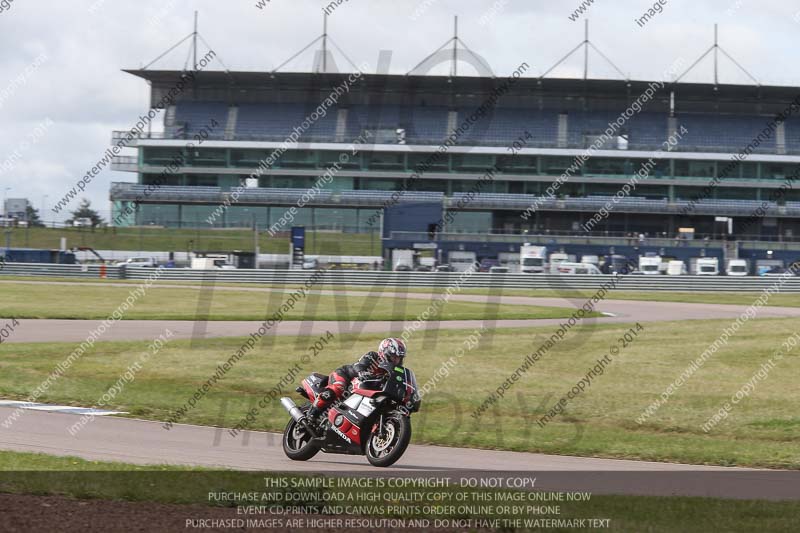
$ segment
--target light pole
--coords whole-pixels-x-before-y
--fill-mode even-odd
[[[7,219],[7,210],[6,206],[7,202],[7,192],[13,188],[9,187],[6,187],[4,188],[3,201],[3,212],[4,224],[5,222],[6,217]]]
[[[3,204],[3,223],[5,227],[6,243],[6,254],[7,256],[10,249],[11,227],[8,219],[7,208],[7,192],[13,188],[9,187],[4,187]]]
[[[46,224],[43,219],[46,207],[46,201],[49,195],[45,194],[42,199],[42,204],[40,214],[40,220],[43,226],[46,227]]]

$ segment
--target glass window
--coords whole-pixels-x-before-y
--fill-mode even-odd
[[[572,157],[542,157],[542,171],[548,175],[560,175],[564,173],[566,169],[570,167],[576,159]],[[582,170],[577,171],[579,172],[570,175],[578,175],[582,174]]]
[[[501,172],[507,173],[528,174],[537,174],[538,170],[537,165],[538,157],[536,156],[517,154],[519,155],[506,155],[496,156],[496,164]]]
[[[218,178],[216,175],[198,174],[188,174],[186,176],[185,185],[194,186],[218,186]]]
[[[318,168],[331,168],[337,162],[340,168],[357,169],[361,169],[361,154],[357,153],[353,155],[352,150],[348,145],[346,148],[340,151],[318,151]]]
[[[741,162],[729,160],[727,161],[719,161],[717,164],[717,168],[716,175],[724,180],[729,180],[738,179],[741,174]]]
[[[739,164],[741,171],[741,177],[747,179],[757,179],[758,175],[758,163],[744,162]]]
[[[272,183],[271,187],[280,188],[307,189],[313,185],[317,178],[316,177],[302,176],[272,176]]]
[[[364,190],[397,190],[402,182],[402,179],[376,178],[361,178],[360,188]]]
[[[272,152],[271,150],[231,150],[231,163],[233,167],[253,168],[257,167],[261,161],[268,159]]]
[[[757,189],[753,188],[747,188],[721,187],[717,187],[715,198],[724,199],[744,199],[755,200],[756,198]]]
[[[174,205],[146,204],[141,204],[137,206],[136,217],[136,223],[140,225],[154,225],[171,227],[178,225],[178,207]]]
[[[525,183],[520,181],[507,181],[507,190],[509,193],[520,194],[524,193],[524,187]]]
[[[651,176],[657,178],[671,178],[670,159],[654,159],[655,166],[654,167],[650,174]]]
[[[243,227],[252,228],[254,216],[259,227],[266,227],[268,219],[266,207],[251,206],[245,207],[232,205],[226,210],[225,215],[226,226],[233,227]]]
[[[699,160],[701,161],[685,160],[675,160],[675,177],[714,177],[714,161]]]
[[[418,166],[425,164],[427,168],[427,172],[449,172],[449,158],[447,154],[433,153],[415,153],[417,152],[408,154],[408,164],[409,170],[416,170]]]
[[[641,185],[641,183],[637,187],[635,191],[631,191],[631,196],[641,197],[645,197],[649,199],[659,200],[669,197],[669,187],[665,185],[664,186],[652,185]]]
[[[771,179],[782,180],[789,176],[794,174],[798,169],[797,165],[783,164],[761,163],[762,167],[761,174],[762,179]]]
[[[283,168],[315,168],[317,164],[315,152],[310,150],[289,150],[283,154],[278,162],[278,165]]]
[[[206,220],[217,208],[216,204],[207,206],[201,205],[183,205],[181,209],[181,219],[182,225],[192,227],[202,227],[207,224]],[[193,246],[197,247],[203,245],[196,241]]]
[[[546,184],[539,182],[532,181],[524,182],[524,190],[525,194],[531,194],[540,195],[544,189]]]
[[[176,186],[181,185],[181,181],[182,175],[178,174],[166,174],[162,176],[159,174],[144,174],[140,183],[145,184],[159,183],[162,185]]]
[[[369,170],[403,170],[405,162],[405,153],[387,152],[370,152],[363,155],[366,165]]]
[[[484,170],[490,168],[492,165],[494,160],[494,156],[485,154],[452,154],[452,164],[454,170]]]
[[[633,174],[639,167],[627,159],[615,158],[591,158],[584,163],[583,175],[604,175],[629,176]]]
[[[689,200],[693,199],[702,193],[703,187],[687,187],[675,186],[674,189],[675,200]]]
[[[226,158],[226,151],[223,149],[189,149],[187,156],[187,165],[211,167],[222,167],[227,165]]]
[[[447,231],[470,233],[488,233],[492,227],[492,216],[490,212],[462,211],[454,211],[452,221],[447,226]]]
[[[427,179],[423,177],[423,178],[414,182],[410,189],[416,191],[425,191],[442,192],[446,192],[447,188],[447,183],[445,180],[437,179]]]
[[[165,165],[170,164],[173,160],[182,161],[183,147],[155,148],[145,147],[142,148],[143,154],[143,160],[145,165]]]

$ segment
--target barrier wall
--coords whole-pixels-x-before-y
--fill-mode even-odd
[[[514,273],[475,273],[465,277],[461,273],[433,272],[394,272],[330,270],[325,273],[325,283],[332,285],[370,287],[375,286],[421,288],[441,288],[454,285],[461,279],[460,286],[466,288],[551,289],[563,290],[578,289],[595,290],[610,282],[613,276],[607,275],[581,276],[528,274]],[[777,276],[760,277],[704,276],[663,276],[630,275],[623,276],[616,286],[617,290],[713,292],[718,291],[761,291],[780,282],[781,278]],[[176,282],[212,280],[217,282],[256,283],[298,286],[311,276],[314,271],[253,269],[219,270],[164,269],[160,277],[161,281],[172,281]],[[101,279],[101,265],[68,265],[8,263],[0,271],[0,276],[27,276]],[[109,279],[144,280],[154,272],[152,268],[126,268],[105,266],[105,276]],[[793,277],[783,282],[780,292],[800,292],[800,277]]]

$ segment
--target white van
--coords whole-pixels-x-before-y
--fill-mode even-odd
[[[131,257],[124,261],[115,263],[114,266],[121,267],[119,266],[140,267],[156,267],[156,262],[155,258],[149,257]]]
[[[556,264],[555,269],[553,273],[559,274],[576,275],[598,275],[602,273],[596,266],[590,263],[584,263],[568,262],[564,261]]]
[[[549,258],[549,267],[548,271],[553,274],[559,274],[558,267],[561,263],[568,262],[575,263],[575,256],[564,253],[552,253]]]

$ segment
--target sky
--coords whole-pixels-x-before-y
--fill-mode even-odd
[[[145,81],[121,71],[125,68],[141,68],[192,31],[193,11],[198,10],[200,34],[231,71],[271,71],[322,33],[323,9],[328,6],[328,35],[356,65],[368,64],[367,71],[375,71],[379,50],[391,50],[390,73],[404,74],[453,36],[453,16],[459,16],[459,35],[470,49],[481,55],[497,75],[509,74],[524,61],[530,65],[529,75],[537,78],[583,40],[584,21],[589,19],[590,41],[631,79],[662,80],[673,65],[689,66],[713,44],[713,24],[719,23],[719,45],[764,85],[800,86],[800,62],[796,61],[800,22],[800,4],[783,0],[662,0],[647,21],[640,20],[658,1],[594,0],[577,13],[582,1],[508,0],[343,0],[339,3],[308,0],[70,0],[0,0],[0,192],[10,198],[28,198],[36,209],[44,207],[42,219],[62,221],[66,216],[52,213],[51,208],[111,147],[111,131],[131,129],[139,115],[147,111],[149,87]],[[106,219],[110,208],[108,196],[111,181],[135,181],[135,174],[105,169],[92,179],[83,194]],[[721,83],[751,83],[747,76],[720,53],[719,76]],[[150,68],[179,70],[185,63],[189,49],[186,42]],[[620,78],[619,74],[594,52],[590,53],[589,78]],[[551,77],[581,77],[584,69],[581,53],[547,75]],[[710,55],[682,80],[698,82],[713,82],[713,64]],[[314,55],[310,50],[282,69],[286,71],[310,71]],[[443,63],[431,69],[430,74],[447,74],[450,65]],[[465,62],[458,73],[472,76],[478,72]],[[339,70],[347,70],[348,63],[334,51]],[[208,70],[224,69],[223,64],[213,63]]]

